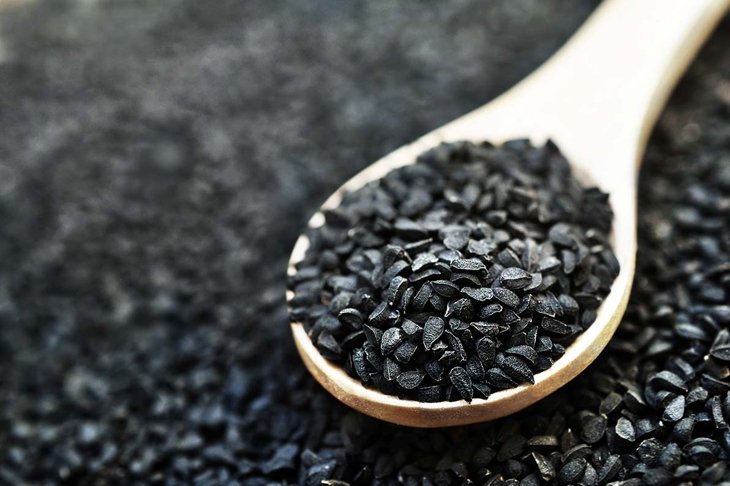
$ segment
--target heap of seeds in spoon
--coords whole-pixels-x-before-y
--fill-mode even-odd
[[[292,321],[301,322],[323,357],[342,365],[347,373],[381,392],[421,401],[472,400],[474,396],[486,398],[494,391],[534,382],[534,374],[549,368],[564,354],[566,346],[595,321],[597,310],[620,269],[608,241],[613,215],[606,193],[582,186],[555,145],[549,142],[540,148],[520,139],[500,145],[463,143],[441,145],[421,155],[415,164],[391,171],[383,178],[345,195],[339,207],[324,212],[324,224],[307,232],[311,244],[289,283],[293,296],[290,305]]]

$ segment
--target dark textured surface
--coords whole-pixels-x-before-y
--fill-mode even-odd
[[[188,2],[54,2],[1,14],[0,70],[0,482],[95,484],[161,481],[163,477],[204,484],[285,482],[315,484],[322,478],[381,477],[382,484],[425,475],[439,484],[468,477],[478,484],[491,475],[522,478],[534,471],[566,481],[595,469],[599,478],[636,477],[659,484],[680,468],[691,475],[699,463],[708,483],[723,477],[728,444],[721,421],[705,422],[692,433],[715,441],[686,448],[686,440],[660,454],[648,428],[668,411],[636,400],[650,375],[670,366],[667,342],[674,357],[706,341],[694,333],[705,315],[726,301],[727,280],[691,278],[699,267],[728,262],[728,214],[703,202],[704,187],[723,199],[730,190],[730,93],[729,24],[722,26],[678,90],[653,137],[642,178],[640,271],[628,316],[617,339],[594,367],[565,389],[519,417],[477,427],[427,432],[383,425],[350,412],[325,395],[302,370],[289,337],[283,295],[286,255],[307,217],[330,191],[368,162],[494,96],[536,66],[580,23],[594,2],[568,1],[341,2],[255,1]],[[614,428],[618,411],[630,405],[648,422],[632,420],[640,441],[615,444],[602,427]],[[551,463],[549,452],[588,443],[588,462],[580,448]],[[671,398],[670,420],[678,413],[679,399]],[[673,433],[686,433],[689,425],[680,419]],[[605,378],[619,373],[625,378],[620,386]],[[704,218],[716,221],[714,228],[697,225]],[[524,468],[510,458],[525,458]],[[622,420],[621,434],[631,436]]]

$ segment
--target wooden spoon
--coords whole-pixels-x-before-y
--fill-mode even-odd
[[[420,427],[452,426],[490,420],[516,412],[547,396],[582,372],[602,351],[618,326],[627,305],[635,270],[637,171],[650,132],[672,89],[705,40],[730,6],[730,0],[606,0],[559,52],[526,79],[490,103],[389,154],[350,179],[325,202],[321,209],[337,207],[344,193],[358,188],[397,167],[413,163],[418,154],[443,142],[463,140],[500,142],[514,138],[529,138],[535,143],[543,143],[547,137],[555,141],[576,172],[609,194],[615,214],[612,241],[621,269],[593,324],[575,340],[553,366],[535,376],[535,383],[493,393],[488,399],[474,399],[471,404],[464,401],[429,403],[401,399],[365,387],[319,353],[300,323],[291,323],[294,339],[305,365],[322,386],[342,402],[363,413],[398,424]],[[290,257],[289,272],[294,273],[294,265],[302,259],[308,246],[308,238],[303,235],[298,240]],[[323,223],[323,215],[318,211],[308,224],[314,228]]]

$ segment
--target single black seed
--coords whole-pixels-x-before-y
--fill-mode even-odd
[[[530,364],[535,364],[538,357],[537,353],[533,347],[526,345],[520,345],[504,350],[505,354],[517,356],[525,361]]]
[[[473,381],[482,381],[485,375],[485,369],[483,364],[480,358],[475,355],[470,355],[467,360],[466,369],[469,375]]]
[[[490,317],[500,313],[503,311],[503,307],[499,304],[489,304],[483,307],[479,312],[479,318],[486,319]]]
[[[434,343],[440,338],[444,331],[445,325],[443,319],[436,317],[430,317],[424,325],[423,336],[423,345],[425,350],[430,350]]]
[[[606,430],[606,417],[599,415],[584,419],[581,432],[581,437],[587,444],[593,444],[599,441],[603,436]]]
[[[676,422],[682,418],[685,412],[685,397],[682,395],[678,395],[668,403],[663,412],[662,419],[669,422]]]
[[[570,326],[556,319],[548,317],[544,317],[541,324],[541,328],[548,332],[550,332],[559,335],[567,335],[572,333],[573,331]]]
[[[407,218],[398,218],[393,227],[395,231],[398,235],[411,241],[416,241],[427,237],[427,232],[422,225]]]
[[[434,291],[441,295],[445,297],[452,297],[459,293],[459,287],[454,283],[448,280],[436,280],[431,282],[431,285]]]
[[[678,421],[675,425],[673,431],[674,437],[681,442],[687,442],[691,439],[693,434],[696,421],[695,416],[689,416]]]
[[[714,358],[726,362],[730,362],[730,344],[726,344],[714,347],[710,351],[710,355]]]
[[[449,376],[450,381],[464,400],[471,403],[473,396],[472,382],[469,375],[465,369],[457,366],[451,369]]]
[[[404,319],[401,325],[401,327],[405,333],[409,336],[413,336],[421,332],[422,332],[423,328],[414,322],[408,319]]]
[[[622,401],[622,396],[615,392],[611,392],[603,398],[599,407],[599,413],[603,415],[609,415],[613,413],[618,408]]]
[[[420,253],[413,261],[411,267],[414,272],[418,272],[422,270],[428,266],[438,262],[438,257],[431,253]]]
[[[622,463],[621,459],[619,455],[610,455],[599,469],[597,472],[597,479],[600,484],[605,484],[614,479],[620,472],[622,467]]]
[[[585,458],[577,458],[565,464],[559,471],[557,477],[559,484],[568,484],[575,483],[583,474],[585,470],[587,462]]]
[[[411,303],[411,309],[415,311],[419,311],[423,310],[426,305],[429,301],[432,293],[432,288],[430,282],[422,285],[416,293]]]
[[[521,359],[514,356],[505,357],[501,367],[505,373],[518,383],[534,383],[534,379],[533,374],[528,365]]]
[[[352,308],[347,308],[340,311],[338,315],[338,319],[344,324],[354,329],[358,329],[362,326],[364,319],[362,314],[359,310]]]
[[[508,267],[503,270],[499,277],[500,285],[508,289],[521,289],[531,284],[533,279],[531,274],[519,267]]]
[[[552,481],[557,474],[554,466],[552,462],[546,458],[541,454],[536,452],[532,452],[531,455],[537,467],[541,477],[545,481]]]
[[[396,379],[401,372],[400,365],[395,361],[390,358],[386,358],[384,364],[383,374],[384,378],[388,381],[392,381]]]
[[[481,383],[472,383],[474,389],[475,395],[479,398],[488,399],[491,394],[491,390],[489,386],[485,384]]]
[[[504,304],[513,309],[519,307],[520,303],[520,299],[515,293],[508,289],[501,287],[494,287],[493,291],[495,298]]]
[[[371,323],[378,325],[382,324],[386,322],[390,314],[390,310],[386,302],[383,302],[376,307],[370,315],[368,319]]]
[[[469,329],[471,323],[455,318],[451,318],[449,321],[449,327],[453,333],[461,335],[465,331]]]
[[[663,449],[663,446],[661,442],[655,438],[651,438],[645,440],[640,443],[636,450],[637,453],[642,462],[648,465],[653,465],[659,456]]]
[[[411,390],[417,388],[423,380],[425,376],[425,372],[418,370],[413,370],[404,372],[399,375],[396,380],[399,385],[403,388],[407,390]]]
[[[458,258],[450,262],[451,268],[456,271],[463,272],[473,272],[482,273],[486,274],[487,268],[481,260],[477,259],[466,259]]]
[[[658,389],[671,391],[679,393],[686,393],[688,390],[686,385],[680,377],[669,371],[662,371],[650,377],[649,383]]]
[[[428,361],[425,365],[425,369],[429,377],[435,382],[441,382],[443,378],[444,368],[442,364],[437,361]]]
[[[550,255],[551,256],[546,256],[541,259],[538,266],[538,272],[547,272],[556,269],[561,266],[561,262],[557,257]]]
[[[728,429],[728,425],[723,415],[723,413],[720,398],[719,396],[714,396],[710,401],[710,405],[712,417],[715,424],[716,428],[720,430],[724,430]]]
[[[341,355],[343,351],[340,345],[331,334],[327,333],[323,333],[319,335],[317,342],[317,347],[324,356],[330,359],[338,359]]]
[[[636,439],[635,431],[633,423],[626,417],[620,417],[616,424],[615,429],[617,436],[621,438],[630,442],[634,442]]]
[[[409,282],[415,284],[419,284],[436,279],[443,277],[440,271],[434,268],[427,268],[427,269],[412,273],[408,278]]]
[[[673,470],[677,468],[681,463],[682,453],[681,448],[674,442],[667,444],[663,451],[661,453],[658,460],[660,465],[666,469]]]
[[[477,275],[469,273],[460,272],[458,273],[454,272],[451,276],[451,281],[461,286],[466,285],[478,286],[481,285],[481,280]]]
[[[587,458],[592,454],[592,450],[590,446],[586,444],[581,443],[577,443],[563,452],[562,456],[563,462],[569,462],[577,458]],[[564,444],[561,445],[563,449],[578,440],[577,438],[571,435],[571,441],[566,440]]]
[[[466,351],[460,339],[455,335],[449,331],[445,331],[445,337],[447,342],[449,346],[454,352],[459,362],[466,361],[467,357]]]
[[[366,325],[362,327],[365,334],[367,340],[370,345],[375,347],[380,348],[383,334],[383,331],[373,326]]]
[[[493,299],[494,295],[492,289],[487,287],[474,288],[472,287],[466,287],[461,289],[462,293],[471,299],[477,302],[485,302]]]
[[[570,225],[563,223],[557,223],[549,229],[548,235],[551,241],[559,245],[568,247],[572,247],[574,243],[574,239],[572,233]]]
[[[506,374],[502,369],[498,368],[491,368],[486,371],[486,382],[494,388],[503,389],[515,387],[518,383]]]
[[[450,301],[447,305],[445,313],[445,317],[453,316],[465,321],[470,321],[474,316],[474,307],[472,301],[466,297],[455,301]]]
[[[409,263],[404,260],[397,260],[390,266],[386,270],[383,275],[383,282],[389,282],[397,276],[405,272],[409,267]]]
[[[419,347],[414,343],[410,341],[405,341],[397,347],[393,354],[394,357],[399,361],[403,363],[408,363],[411,359]]]
[[[406,335],[401,328],[393,327],[384,331],[382,336],[380,348],[383,355],[387,355],[392,353],[406,338]]]
[[[477,341],[476,346],[477,355],[482,362],[485,366],[491,366],[494,362],[497,352],[497,348],[496,341],[487,337],[483,337]]]

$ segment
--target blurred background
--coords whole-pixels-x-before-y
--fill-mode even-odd
[[[215,484],[297,483],[309,477],[314,463],[304,452],[342,448],[348,428],[362,425],[318,388],[302,369],[289,335],[283,296],[287,255],[307,218],[330,192],[364,166],[412,139],[486,102],[533,70],[565,41],[598,2],[581,0],[319,1],[284,0],[202,1],[0,0],[0,484],[100,484],[145,481]],[[650,150],[658,160],[670,150],[695,149],[702,140],[702,120],[730,111],[729,23],[724,22],[694,66],[661,121]],[[383,427],[375,444],[383,447],[396,430]],[[396,478],[398,470],[384,466],[381,477]],[[728,132],[727,124],[710,122],[710,130]]]

